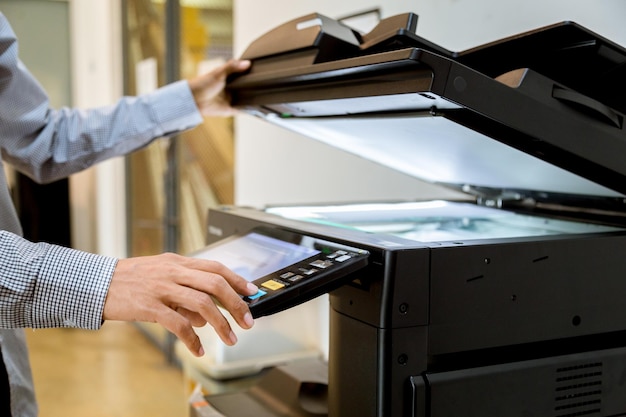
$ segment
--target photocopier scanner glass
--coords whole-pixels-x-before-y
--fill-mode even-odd
[[[579,222],[562,220],[545,217],[524,215],[509,211],[466,203],[435,200],[422,202],[336,205],[324,206],[279,207],[267,209],[268,212],[287,218],[351,228],[368,232],[388,234],[411,240],[424,242],[541,236],[565,234],[603,232],[623,230],[615,227]]]

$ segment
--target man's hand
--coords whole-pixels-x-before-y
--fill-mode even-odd
[[[242,72],[248,69],[251,63],[247,60],[230,60],[224,64],[207,73],[187,81],[190,87],[198,108],[203,116],[232,116],[236,111],[230,105],[229,99],[226,95],[224,89],[228,75],[235,72]]]
[[[194,355],[201,356],[205,353],[199,339],[191,326],[200,327],[208,323],[213,327],[224,343],[234,345],[237,339],[227,320],[218,308],[214,299],[231,314],[240,327],[247,329],[253,326],[253,320],[247,305],[238,294],[251,295],[258,291],[256,287],[218,262],[166,253],[161,255],[131,258],[119,260],[113,275],[105,303],[103,315],[104,320],[138,321],[159,323],[177,336]]]

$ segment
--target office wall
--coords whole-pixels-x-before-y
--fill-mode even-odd
[[[276,26],[294,18],[316,11],[331,17],[341,17],[380,6],[383,17],[410,11],[419,14],[418,34],[451,50],[462,50],[537,27],[565,20],[575,21],[621,44],[626,45],[626,29],[621,21],[626,14],[626,3],[622,0],[603,0],[596,2],[577,0],[523,0],[509,1],[487,0],[433,0],[415,1],[387,0],[380,2],[365,0],[347,0],[340,2],[329,0],[303,0],[296,2],[284,0],[234,0],[235,20],[235,52],[239,55],[252,40]],[[328,201],[351,201],[443,197],[451,195],[441,189],[405,176],[303,137],[283,130],[246,115],[240,115],[236,122],[236,200],[238,204],[257,206]]]
[[[619,0],[602,0],[595,2],[583,0],[509,0],[505,1],[489,0],[428,0],[411,2],[416,5],[414,11],[420,15],[418,27],[419,34],[452,50],[462,50],[506,36],[512,35],[528,30],[562,21],[573,21],[583,25],[622,45],[626,45],[626,30],[621,22],[626,14],[626,2]]]

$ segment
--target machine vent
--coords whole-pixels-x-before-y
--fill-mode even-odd
[[[601,416],[602,386],[602,362],[595,362],[566,367],[556,368],[555,408],[555,417]]]

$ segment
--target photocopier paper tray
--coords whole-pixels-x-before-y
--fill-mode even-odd
[[[410,416],[523,417],[626,416],[626,134],[623,127],[626,108],[626,49],[572,22],[561,22],[460,52],[449,51],[416,35],[417,16],[409,13],[382,20],[372,31],[362,34],[340,22],[315,13],[285,23],[253,41],[241,57],[252,60],[250,72],[232,76],[226,85],[234,105],[244,112],[420,179],[465,193],[466,199],[422,201],[414,195],[401,202],[342,202],[263,208],[226,207],[209,210],[207,231],[210,243],[260,227],[286,231],[361,250],[368,255],[367,264],[349,274],[344,285],[330,292],[328,387],[328,416],[391,417]]]

